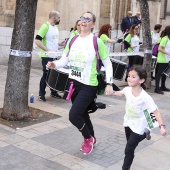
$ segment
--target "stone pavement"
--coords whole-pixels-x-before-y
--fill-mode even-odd
[[[126,142],[124,133],[124,129],[122,125],[123,121],[125,103],[125,99],[120,97],[110,97],[103,95],[99,95],[97,101],[102,102],[107,104],[107,109],[98,110],[90,116],[94,125],[97,140],[97,144],[94,149],[93,152],[86,156],[79,150],[83,139],[79,131],[68,121],[68,113],[71,106],[71,103],[61,99],[54,99],[49,96],[50,92],[48,87],[47,90],[47,102],[42,102],[38,101],[39,80],[41,76],[41,70],[31,68],[29,95],[34,93],[35,101],[30,106],[62,116],[59,118],[19,129],[13,129],[0,124],[0,170],[121,170],[121,168],[124,156],[124,150]],[[148,90],[150,95],[153,97],[161,112],[166,124],[167,133],[168,133],[166,137],[162,137],[159,132],[159,129],[154,129],[151,134],[153,138],[149,141],[145,140],[140,143],[136,150],[135,157],[131,170],[169,170],[170,164],[170,138],[169,134],[170,128],[170,93],[165,93],[164,95],[160,95],[153,93],[154,87],[152,84],[152,88]],[[0,79],[0,108],[4,107],[3,106],[4,93],[7,69],[6,65],[0,64],[0,70],[1,74]],[[127,84],[122,81],[114,81],[121,88]],[[167,79],[168,87],[170,87],[170,79]]]

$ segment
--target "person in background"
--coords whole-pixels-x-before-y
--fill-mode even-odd
[[[69,34],[68,38],[65,39],[64,44],[64,48],[65,48],[68,41],[68,40],[73,38],[74,36],[79,35],[81,30],[80,31],[80,27],[81,21],[79,20],[77,20],[74,26],[74,28],[71,28],[74,30],[71,30],[71,35]]]
[[[124,41],[124,42],[127,46],[128,47],[127,52],[139,52],[139,45],[140,47],[139,42],[138,31],[139,27],[138,26],[134,24],[135,25],[132,25],[129,31],[129,33],[126,37]],[[135,64],[137,64],[142,65],[143,61],[143,58],[139,56],[135,55],[137,56],[128,56],[129,60],[129,67],[131,67]]]
[[[128,11],[127,16],[123,18],[123,19],[121,23],[121,29],[123,33],[123,34],[128,30],[129,32],[129,30],[134,23],[135,21],[133,16],[132,18],[132,12],[130,11]]]
[[[116,43],[116,41],[112,39],[110,39],[111,35],[111,32],[112,28],[110,24],[106,24],[104,25],[100,28],[98,36],[104,43],[105,44],[109,54],[110,52],[110,48],[112,43]]]
[[[153,92],[160,94],[164,94],[164,92],[162,91],[169,92],[170,92],[170,89],[166,87],[165,83],[166,81],[166,75],[164,74],[163,73],[166,68],[167,68],[168,64],[170,61],[170,25],[168,26],[166,26],[164,31],[164,35],[160,42],[158,50],[159,51],[157,57],[157,71],[155,79],[155,91]],[[159,83],[160,85],[160,79],[161,81],[161,87],[160,87]]]
[[[70,34],[70,38],[74,37],[75,35],[79,35],[81,31],[80,27],[81,23],[81,20],[77,20],[73,29],[73,31],[71,35]]]
[[[137,12],[135,16],[133,16],[134,20],[134,24],[138,25],[140,28],[141,24],[141,19],[140,14],[141,16],[140,12]]]
[[[59,41],[59,31],[57,25],[59,25],[60,21],[60,16],[59,12],[55,11],[51,11],[49,15],[49,20],[41,26],[35,39],[35,44],[41,49],[38,51],[43,52],[45,52],[58,51]],[[46,93],[45,88],[46,90],[46,79],[48,71],[46,69],[46,65],[48,62],[53,60],[52,56],[46,54],[42,54],[38,56],[40,56],[42,60],[43,74],[40,81],[39,98],[40,101],[46,101],[45,95]],[[57,92],[52,89],[50,89],[51,91],[51,97],[57,98],[61,98],[61,97]],[[60,45],[62,45],[61,43]]]
[[[93,149],[93,145],[96,144],[96,139],[93,127],[88,111],[89,107],[96,97],[98,83],[97,74],[97,60],[96,53],[94,47],[93,41],[94,35],[93,36],[92,31],[95,25],[96,19],[95,15],[91,12],[87,11],[80,17],[81,23],[81,32],[72,45],[69,49],[70,42],[69,40],[67,44],[62,56],[61,60],[56,60],[52,62],[48,62],[46,66],[48,70],[49,69],[56,69],[61,68],[68,64],[69,66],[69,76],[70,80],[73,84],[73,88],[74,90],[71,97],[72,102],[72,106],[69,113],[69,119],[72,124],[79,130],[82,135],[84,139],[80,149],[85,155],[90,153]],[[113,70],[111,62],[106,48],[102,40],[99,37],[97,40],[98,48],[98,52],[106,71],[106,81],[107,85],[105,89],[106,96],[113,93],[112,83],[113,81]]]
[[[157,23],[154,27],[154,31],[151,31],[152,45],[153,46],[158,43],[159,36],[160,30],[161,32],[162,25],[158,24]]]
[[[147,78],[147,74],[146,69],[142,68],[142,66],[135,66],[135,65],[129,69],[128,74],[127,83],[128,81],[128,87],[122,88],[124,89],[120,91],[116,91],[112,94],[115,96],[125,96],[126,100],[125,114],[124,119],[124,124],[125,132],[127,143],[125,149],[125,155],[122,170],[130,170],[134,157],[134,153],[136,148],[141,141],[145,139],[149,140],[151,139],[150,132],[147,127],[148,127],[148,123],[143,110],[147,110],[148,113],[153,113],[157,120],[159,124],[160,130],[161,135],[164,136],[166,135],[165,125],[163,122],[162,117],[159,111],[157,106],[154,101],[149,94],[145,91],[146,87],[144,83],[145,83]]]
[[[160,44],[161,40],[165,35],[165,30],[162,30],[160,34],[160,36],[157,41],[157,43],[156,42],[155,45],[152,47],[155,48],[153,47],[157,44],[158,45]],[[151,77],[153,81],[155,79],[158,69],[157,64],[156,62],[155,71],[155,77],[153,75],[153,70],[151,73]]]

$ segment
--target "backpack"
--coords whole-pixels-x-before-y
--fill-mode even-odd
[[[97,36],[93,36],[93,45],[96,53],[97,63],[97,67],[96,65],[97,72],[99,72],[102,66],[103,65],[98,52],[98,48],[97,39],[98,37]],[[69,49],[70,49],[72,45],[79,35],[77,35],[73,37],[70,41],[69,45]],[[66,56],[68,57],[69,53],[69,51]]]
[[[155,44],[152,50],[152,55],[156,57],[157,57],[158,53],[159,44],[161,44],[159,43],[157,44]]]

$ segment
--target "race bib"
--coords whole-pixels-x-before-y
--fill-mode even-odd
[[[79,81],[83,79],[83,71],[84,69],[80,67],[70,66],[70,69],[69,78]]]
[[[157,120],[154,114],[153,113],[149,113],[147,109],[146,109],[142,112],[144,112],[145,117],[148,124],[148,127],[151,129],[155,129],[153,128],[159,127],[158,121]]]

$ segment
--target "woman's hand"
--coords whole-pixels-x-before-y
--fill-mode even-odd
[[[56,66],[54,62],[48,62],[46,66],[47,71],[49,69],[54,69]]]
[[[113,95],[113,89],[112,85],[107,85],[105,89],[105,94],[108,95]]]

